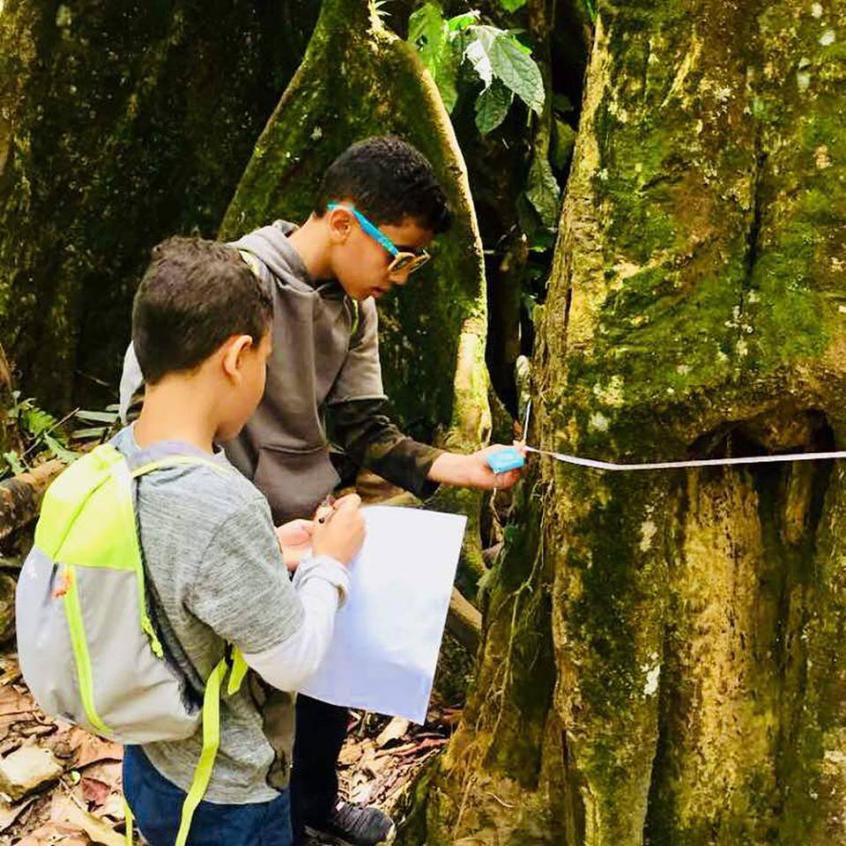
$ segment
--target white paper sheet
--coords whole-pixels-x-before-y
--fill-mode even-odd
[[[406,508],[373,506],[363,509],[367,530],[364,546],[350,566],[351,584],[349,601],[337,614],[334,636],[325,660],[302,692],[314,698],[337,705],[358,708],[424,723],[466,521],[464,516]]]

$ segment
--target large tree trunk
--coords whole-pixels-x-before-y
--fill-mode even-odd
[[[615,844],[846,844],[846,667],[840,656],[846,624],[846,471],[838,463],[782,464],[759,468],[610,474],[534,459],[504,557],[491,582],[480,673],[460,730],[428,788],[427,826],[416,825],[406,842],[437,844]],[[530,436],[545,448],[621,462],[809,450],[846,444],[843,292],[846,255],[845,3],[747,3],[695,0],[685,4],[639,0],[601,8],[548,302],[540,322],[534,372],[536,417]]]
[[[282,24],[294,11],[303,29],[314,19],[313,5],[304,0],[237,2],[125,4],[95,0],[82,6],[46,0],[8,0],[0,5],[0,338],[19,372],[21,389],[52,410],[68,406],[73,399],[111,401],[128,335],[131,297],[152,245],[176,231],[214,234],[257,136],[301,57],[302,31]]]
[[[386,301],[380,302],[380,349],[386,388],[408,433],[462,451],[475,450],[489,438],[490,422],[484,354],[486,315],[481,243],[471,202],[464,163],[448,118],[432,80],[421,65],[413,48],[383,27],[372,3],[367,0],[325,0],[306,57],[257,143],[256,149],[222,225],[221,237],[231,238],[281,217],[301,223],[312,211],[324,170],[349,144],[372,135],[397,134],[416,146],[431,161],[456,213],[453,230],[435,240],[432,262]],[[465,511],[471,520],[465,559],[475,577],[483,571],[478,524],[481,497],[476,492],[442,491],[435,505]]]

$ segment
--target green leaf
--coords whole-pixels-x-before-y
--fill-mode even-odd
[[[526,5],[527,0],[500,0],[500,4],[507,12],[512,12],[516,11]]]
[[[524,29],[513,28],[503,31],[506,36],[512,36],[511,41],[517,48],[527,56],[531,56],[531,47],[523,43],[517,36],[526,32]]]
[[[493,68],[490,56],[492,45],[496,37],[501,31],[489,26],[473,26],[468,31],[470,38],[465,50],[464,55],[470,62],[486,88],[490,86],[493,80]]]
[[[109,426],[98,426],[74,430],[72,436],[74,440],[85,440],[104,437],[109,431]]]
[[[48,434],[45,434],[44,439],[53,456],[66,463],[69,464],[76,460],[79,457],[77,453],[67,449],[59,442],[59,440]]]
[[[532,205],[538,213],[544,226],[550,229],[556,229],[558,222],[558,218],[560,189],[556,181],[546,156],[536,153],[529,170],[526,191],[526,195]]]
[[[26,472],[26,468],[22,463],[18,455],[15,451],[2,453],[2,456],[14,475],[17,475]]]
[[[554,93],[552,96],[552,106],[553,110],[565,115],[573,111],[573,104],[567,95],[559,93]]]
[[[475,24],[479,18],[479,14],[478,10],[473,10],[467,13],[452,17],[447,20],[447,25],[449,33],[454,33],[462,31]]]
[[[514,95],[498,80],[494,80],[490,87],[483,90],[477,99],[475,105],[475,122],[481,134],[485,135],[500,125],[505,118],[512,103]]]
[[[409,42],[415,46],[423,63],[429,71],[437,85],[447,111],[451,113],[457,99],[456,83],[458,67],[461,60],[449,35],[448,23],[443,17],[441,7],[436,2],[428,2],[412,14],[409,20]]]
[[[514,36],[494,27],[486,25],[472,26],[468,31],[472,38],[465,51],[466,58],[470,61],[483,83],[486,89],[490,87],[494,78],[498,79],[531,109],[540,114],[543,108],[545,95],[542,76],[537,65]]]
[[[515,204],[518,225],[525,236],[530,249],[537,240],[538,233],[544,230],[538,214],[526,196],[525,192],[521,192],[517,198]]]
[[[438,67],[434,78],[448,114],[452,112],[458,99],[457,81],[458,77],[458,70],[462,60],[462,53],[460,45],[455,41],[451,41],[447,45],[442,55],[442,60]]]
[[[117,422],[119,416],[117,412],[102,411],[84,410],[80,409],[75,412],[75,416],[80,419],[87,422],[94,422],[111,424]]]
[[[494,74],[530,108],[538,114],[542,113],[545,96],[543,80],[539,68],[532,58],[524,52],[523,46],[512,36],[502,34],[493,40],[490,52],[490,59]]]
[[[408,40],[416,47],[424,64],[431,72],[436,68],[446,41],[446,25],[440,5],[434,2],[427,2],[409,17],[409,35]]]
[[[556,170],[561,171],[566,167],[570,160],[574,149],[576,138],[576,132],[569,125],[556,117],[553,119],[552,144],[550,155],[552,163]]]
[[[21,417],[22,423],[27,432],[33,437],[37,437],[43,433],[53,428],[57,425],[57,420],[50,414],[34,406],[23,407]]]

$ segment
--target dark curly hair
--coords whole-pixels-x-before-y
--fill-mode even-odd
[[[430,163],[415,147],[394,136],[372,137],[352,145],[333,162],[324,175],[315,210],[319,218],[323,215],[329,202],[348,199],[375,224],[400,225],[405,218],[411,218],[422,227],[438,234],[447,231],[451,225],[452,215],[445,193],[436,179]]]

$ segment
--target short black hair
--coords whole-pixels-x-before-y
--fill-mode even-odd
[[[172,237],[154,247],[150,263],[135,295],[132,317],[132,336],[135,352],[146,383],[155,384],[169,373],[194,369],[215,352],[232,335],[251,335],[257,345],[272,321],[273,305],[271,294],[233,247],[220,243],[193,237]]]
[[[322,217],[329,202],[350,199],[361,212],[376,224],[400,225],[406,217],[413,219],[422,227],[436,234],[446,232],[451,225],[452,215],[445,192],[437,181],[430,163],[415,147],[395,136],[372,137],[352,145],[331,164],[323,178],[315,209],[317,215]]]

